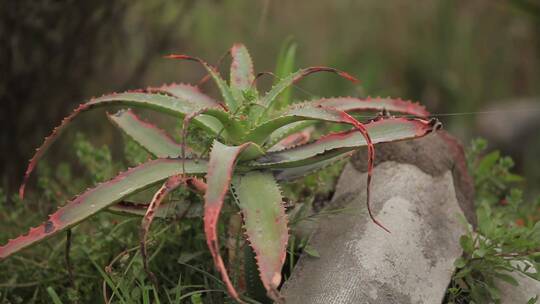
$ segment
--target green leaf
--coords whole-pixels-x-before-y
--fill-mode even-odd
[[[469,276],[472,271],[471,267],[464,267],[466,268],[462,268],[458,271],[457,272],[454,277],[454,280],[461,279],[466,277]]]
[[[151,280],[157,285],[157,280],[154,274],[150,270],[148,262],[148,258],[147,245],[146,247],[148,233],[152,223],[164,199],[173,191],[186,183],[186,177],[183,173],[182,174],[174,175],[168,178],[163,184],[155,193],[151,201],[141,222],[140,235],[140,250],[143,261],[144,269]]]
[[[123,105],[134,106],[142,108],[152,109],[182,117],[189,114],[203,110],[200,106],[195,105],[188,101],[165,95],[132,92],[127,93],[111,94],[96,98],[86,103],[82,104],[68,116],[64,118],[61,124],[53,130],[51,135],[47,137],[30,161],[25,174],[23,182],[19,190],[20,197],[24,198],[24,189],[30,175],[41,158],[50,146],[75,118],[81,113],[97,107],[116,105]],[[229,114],[218,108],[205,109],[205,113],[213,116],[224,124],[232,129],[236,127],[237,123],[229,119]],[[195,117],[195,122],[206,127],[210,131],[214,130],[215,125],[211,126]]]
[[[287,219],[283,205],[281,193],[279,187],[271,173],[254,171],[243,175],[236,175],[233,180],[233,185],[235,196],[242,211],[248,240],[255,253],[262,283],[272,298],[277,302],[281,298],[277,289],[281,282],[281,271],[286,255],[286,251],[288,236]]]
[[[241,301],[229,277],[222,258],[219,251],[220,247],[218,242],[217,227],[218,221],[225,197],[228,191],[236,163],[242,152],[253,144],[247,143],[240,146],[227,146],[215,140],[210,155],[208,166],[208,173],[206,177],[207,185],[207,190],[205,194],[204,217],[204,227],[207,243],[213,258],[216,267],[220,273],[229,293],[236,301]]]
[[[181,154],[182,146],[169,137],[164,131],[149,123],[142,120],[130,110],[122,110],[112,115],[110,113],[108,117],[112,122],[128,136],[139,144],[146,150],[153,155],[159,158],[173,157],[177,157]],[[186,151],[186,156],[194,155],[191,150]]]
[[[461,268],[465,267],[466,263],[467,264],[466,260],[462,257],[460,257],[455,260],[454,265],[457,268]]]
[[[367,145],[365,138],[360,134],[354,130],[328,135],[312,143],[307,144],[288,149],[268,153],[250,164],[256,167],[266,167],[283,168],[310,164],[340,155]],[[431,132],[433,128],[433,124],[427,121],[418,119],[391,118],[389,119],[383,119],[366,124],[365,126],[374,144],[421,137]]]
[[[245,140],[260,144],[264,143],[273,132],[287,125],[302,121],[322,121],[344,123],[343,111],[319,107],[307,103],[299,105],[296,105],[281,113],[276,118],[270,119],[262,123],[249,132]]]
[[[169,85],[164,85],[160,87],[156,88],[148,88],[147,90],[151,92],[163,92],[172,95],[181,99],[186,100],[202,108],[207,107],[219,106],[218,102],[209,96],[201,92],[198,87],[188,84],[184,84],[182,83],[178,84],[174,83]]]
[[[528,300],[527,304],[534,304],[538,302],[539,296],[540,295],[535,295],[537,296],[532,297]]]
[[[207,251],[195,251],[193,252],[181,252],[177,260],[177,262],[183,264],[187,263],[200,256],[204,254]]]
[[[232,59],[230,71],[230,83],[231,89],[237,100],[243,100],[242,92],[250,89],[253,82],[255,78],[254,73],[254,69],[252,60],[248,51],[246,47],[242,44],[234,44],[231,49],[231,53]]]
[[[333,68],[325,67],[310,67],[301,69],[296,72],[290,74],[285,77],[280,79],[261,100],[260,104],[268,109],[266,111],[273,109],[275,100],[279,95],[293,84],[303,78],[311,74],[321,72],[329,72],[334,73],[350,81],[354,82],[358,82],[358,80],[352,76],[347,73]]]
[[[101,210],[121,200],[131,194],[144,189],[157,183],[171,176],[184,173],[189,174],[202,174],[206,172],[207,167],[207,163],[201,160],[197,161],[192,160],[170,159],[157,159],[138,166],[120,174],[114,178],[93,188],[88,190],[69,202],[52,214],[46,222],[39,226],[31,229],[27,234],[8,241],[6,245],[0,247],[0,260],[5,258],[25,248],[59,233],[95,214]]]
[[[46,289],[52,301],[52,303],[57,304],[61,304],[63,303],[60,299],[58,295],[54,289],[52,289],[54,288],[50,286]]]
[[[465,253],[471,254],[473,252],[474,248],[474,242],[470,235],[462,235],[460,238],[460,244]]]
[[[499,300],[501,297],[500,291],[497,287],[493,286],[486,285],[486,289],[487,289],[491,297],[495,300]]]
[[[315,121],[299,121],[301,122],[292,123],[284,126],[271,133],[266,146],[269,147],[268,151],[273,151],[281,150],[274,146],[280,141],[290,135],[301,131],[315,124]]]
[[[478,249],[473,252],[473,256],[476,257],[482,258],[487,254],[487,250],[485,248],[481,248],[479,249]]]
[[[329,72],[334,73],[344,78],[353,82],[358,82],[358,80],[352,76],[345,72],[338,70],[334,68],[324,67],[319,66],[317,67],[310,67],[301,69],[296,72],[290,74],[280,79],[262,99],[261,104],[266,107],[271,108],[273,103],[276,99],[276,97],[280,94],[286,89],[296,82],[305,77],[312,74],[322,72]]]
[[[202,295],[202,293],[195,293],[191,295],[190,300],[192,304],[203,304]]]
[[[320,258],[320,255],[318,251],[313,247],[309,245],[306,245],[303,249],[304,252],[308,255],[312,257],[319,258]]]
[[[493,151],[487,155],[482,159],[478,165],[477,170],[477,172],[481,175],[489,174],[489,170],[496,164],[500,157],[500,152],[498,151]]]
[[[412,115],[424,118],[428,117],[429,113],[423,105],[409,101],[400,99],[375,97],[375,98],[367,97],[369,98],[341,97],[335,97],[333,98],[326,98],[309,101],[312,103],[320,106],[333,108],[350,113],[354,112],[377,111],[387,111],[397,113]]]
[[[511,275],[507,273],[494,272],[494,276],[514,286],[518,286],[519,284],[519,282]]]
[[[300,178],[304,177],[309,174],[316,172],[334,164],[345,159],[351,155],[346,153],[328,159],[316,162],[312,164],[287,168],[268,168],[271,170],[278,181],[289,181]]]
[[[230,88],[225,81],[217,71],[214,67],[211,66],[203,60],[199,58],[191,56],[185,55],[169,55],[165,57],[168,58],[173,59],[188,60],[197,62],[205,68],[212,78],[217,85],[220,91],[226,105],[227,105],[229,112],[234,113],[238,109],[239,105],[232,92]]]

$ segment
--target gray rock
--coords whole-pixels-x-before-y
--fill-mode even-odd
[[[330,303],[441,303],[454,270],[453,261],[462,254],[458,239],[466,230],[457,218],[465,216],[471,222],[475,223],[473,200],[474,192],[471,180],[467,173],[462,149],[455,139],[443,132],[414,141],[377,145],[376,164],[372,187],[372,205],[377,218],[392,231],[390,235],[371,222],[365,209],[365,151],[359,151],[345,168],[339,181],[332,202],[325,208],[337,208],[344,207],[352,211],[321,219],[319,226],[310,241],[310,245],[319,252],[320,258],[301,257],[291,277],[285,284],[282,290],[288,303]]]
[[[519,284],[518,287],[501,280],[497,280],[496,283],[500,290],[501,294],[501,304],[527,303],[529,299],[536,297],[540,297],[540,281],[535,280],[525,275],[520,273],[514,272],[515,273],[508,273],[513,276]],[[522,262],[515,262],[521,264],[521,269],[525,266]],[[535,273],[533,267],[529,270],[531,273]]]
[[[373,204],[377,217],[392,231],[391,235],[373,224],[365,214],[344,213],[321,220],[319,230],[309,242],[320,253],[320,258],[302,258],[282,290],[288,303],[322,303],[326,304],[343,303],[440,303],[454,269],[453,261],[462,254],[458,241],[464,230],[457,217],[462,213],[455,195],[452,176],[449,171],[441,176],[433,177],[414,166],[392,162],[385,162],[377,166],[373,181]],[[365,211],[365,193],[361,190],[365,182],[365,174],[359,174],[352,165],[348,165],[342,175],[332,204]]]
[[[376,153],[375,166],[380,163],[388,161],[392,161],[411,164],[417,167],[422,171],[432,176],[440,176],[450,170],[452,174],[457,199],[468,221],[474,226],[476,225],[476,217],[474,205],[474,184],[472,179],[468,173],[464,150],[459,141],[454,137],[443,130],[419,139],[392,143],[380,144],[376,146]],[[365,172],[367,165],[367,153],[361,150],[353,155],[351,162],[356,169],[361,172]]]

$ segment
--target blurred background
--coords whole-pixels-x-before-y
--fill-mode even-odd
[[[319,75],[300,82],[293,93],[299,100],[319,96],[351,95],[356,96],[391,96],[420,101],[444,123],[445,127],[466,143],[480,134],[490,140],[490,148],[498,148],[515,157],[519,173],[527,176],[529,189],[539,188],[540,180],[540,81],[540,2],[536,0],[335,0],[331,1],[315,0],[289,1],[281,0],[175,0],[99,0],[87,1],[65,0],[1,0],[0,5],[0,146],[0,186],[12,193],[19,184],[26,165],[34,150],[59,122],[83,100],[112,91],[121,91],[176,81],[196,82],[204,75],[203,70],[195,64],[168,61],[161,56],[174,52],[197,55],[215,64],[233,42],[244,42],[250,50],[258,71],[272,71],[281,45],[289,38],[297,42],[298,66],[325,65],[345,70],[361,79],[362,83],[357,87],[332,75]],[[117,135],[101,111],[84,114],[74,128],[84,131],[95,143],[113,143]],[[69,157],[70,132],[61,137],[48,159]],[[215,93],[211,84],[204,88]],[[261,82],[263,87],[272,81]]]

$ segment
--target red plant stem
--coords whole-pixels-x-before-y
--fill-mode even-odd
[[[371,197],[371,184],[374,165],[375,153],[374,146],[371,139],[365,126],[350,115],[342,111],[341,115],[344,119],[344,121],[351,123],[362,135],[366,139],[368,151],[368,166],[367,175],[366,198],[366,203],[368,212],[370,217],[373,222],[387,232],[390,233],[390,230],[385,227],[381,222],[377,220],[373,214],[371,207],[370,201]]]

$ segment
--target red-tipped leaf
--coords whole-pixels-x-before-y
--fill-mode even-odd
[[[80,105],[68,116],[64,118],[59,126],[55,128],[51,134],[45,138],[44,142],[38,149],[30,161],[24,176],[22,184],[19,190],[19,196],[23,199],[26,184],[32,172],[35,168],[38,162],[50,146],[74,119],[81,113],[94,108],[112,105],[124,105],[152,109],[175,115],[183,116],[193,112],[199,111],[202,108],[184,100],[169,96],[158,94],[152,94],[136,92],[121,93],[105,95]],[[214,115],[225,123],[230,124],[228,114],[217,108],[211,110],[208,110],[207,113]],[[208,126],[208,130],[213,130],[214,126]]]
[[[237,175],[233,180],[233,187],[235,196],[242,211],[247,238],[254,251],[261,280],[270,298],[279,303],[284,302],[278,291],[281,280],[281,270],[285,260],[288,237],[287,219],[283,205],[281,192],[277,183],[270,172],[253,171],[244,175]]]
[[[193,85],[181,83],[174,83],[172,84],[164,85],[160,87],[148,87],[146,91],[160,93],[158,92],[166,93],[179,98],[184,99],[198,105],[202,107],[207,107],[220,106],[219,102],[218,102],[211,97],[201,92],[199,88]]]
[[[214,260],[214,264],[220,273],[229,293],[231,297],[240,302],[242,302],[230,279],[224,263],[219,251],[220,248],[217,233],[217,224],[224,200],[229,188],[233,174],[235,164],[241,153],[249,147],[252,143],[248,143],[238,146],[227,146],[217,141],[214,141],[209,160],[208,167],[208,172],[206,178],[208,189],[205,194],[204,217],[204,227],[207,243]]]
[[[172,54],[165,57],[173,60],[174,59],[194,61],[200,64],[205,68],[217,85],[224,99],[226,105],[231,112],[235,112],[239,105],[237,101],[233,95],[231,90],[225,81],[221,76],[216,69],[203,60],[197,57],[187,55],[179,54]]]
[[[355,83],[359,80],[347,73],[334,68],[318,66],[314,67],[304,68],[283,78],[271,88],[271,90],[261,99],[261,104],[269,109],[271,109],[277,97],[285,90],[293,84],[305,77],[312,74],[320,72],[329,72],[337,74],[345,79]]]
[[[207,162],[202,160],[158,159],[140,165],[125,172],[121,173],[114,178],[95,187],[86,191],[60,208],[50,216],[46,222],[39,226],[31,229],[26,235],[22,235],[14,239],[9,240],[4,246],[0,246],[0,260],[5,258],[29,246],[59,233],[93,215],[105,208],[123,199],[129,195],[153,185],[171,176],[184,173],[193,174],[202,174],[206,172],[207,166]]]
[[[250,88],[255,78],[254,73],[254,69],[252,60],[250,55],[246,47],[242,44],[237,43],[233,45],[231,49],[231,53],[232,59],[230,73],[230,80],[231,88],[236,89],[239,91],[245,90]]]
[[[260,158],[250,164],[256,167],[261,167],[284,168],[308,165],[363,147],[368,146],[364,137],[354,130],[344,131],[327,135],[309,144],[299,145],[277,151],[270,151]],[[429,121],[421,119],[397,118],[389,118],[385,119],[381,119],[364,124],[374,144],[419,138],[428,134],[439,126],[435,119]]]
[[[175,175],[168,178],[160,188],[154,195],[143,218],[141,223],[140,234],[140,246],[141,254],[143,261],[143,266],[147,274],[157,287],[157,280],[154,274],[150,271],[148,263],[148,254],[146,245],[148,232],[155,216],[160,207],[161,203],[168,194],[173,191],[181,185],[185,183],[186,178],[182,175]]]
[[[381,111],[386,110],[392,113],[400,113],[424,118],[430,116],[429,112],[425,108],[425,107],[417,103],[400,99],[386,98],[377,97],[373,98],[336,97],[334,98],[326,98],[309,101],[315,105],[319,105],[325,107],[333,108],[347,112],[374,111]]]
[[[181,153],[182,146],[174,141],[165,131],[148,122],[141,120],[132,110],[121,110],[114,114],[107,114],[110,121],[132,139],[139,144],[146,150],[153,155],[159,158],[174,157],[178,157]],[[186,146],[186,155],[190,156],[194,155],[193,151]]]

